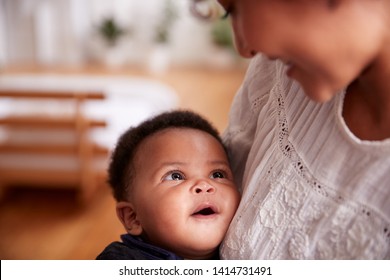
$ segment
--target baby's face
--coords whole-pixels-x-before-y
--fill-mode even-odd
[[[200,130],[181,128],[179,129],[166,129],[148,138],[141,145],[136,153],[134,162],[135,168],[134,192],[131,200],[134,205],[137,217],[143,229],[143,233],[149,242],[174,252],[185,258],[203,258],[214,251],[222,240],[239,203],[239,194],[234,183],[228,160],[224,150],[220,143],[212,136]]]

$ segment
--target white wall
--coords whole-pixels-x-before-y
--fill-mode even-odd
[[[0,69],[7,64],[7,54],[6,41],[5,18],[5,13],[4,2],[2,1],[0,1]]]
[[[1,41],[0,46],[0,64],[25,62],[26,63],[37,63],[47,65],[77,65],[85,63],[92,59],[99,59],[103,57],[100,39],[96,34],[96,27],[102,19],[108,16],[114,16],[120,25],[127,29],[131,29],[132,33],[122,39],[120,52],[122,53],[119,61],[125,64],[146,64],[155,46],[155,31],[162,19],[164,6],[164,0],[21,0],[0,0],[2,4],[0,14],[0,37]],[[214,49],[210,38],[210,25],[199,21],[189,14],[189,0],[173,0],[178,12],[178,17],[172,29],[172,34],[169,47],[172,63],[181,64],[200,64],[209,61],[213,54]],[[1,16],[2,11],[6,16]]]

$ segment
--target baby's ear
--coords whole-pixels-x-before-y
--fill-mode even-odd
[[[141,235],[141,234],[143,230],[140,222],[137,218],[137,214],[134,207],[132,203],[123,201],[117,203],[116,208],[117,215],[129,234],[136,236]]]

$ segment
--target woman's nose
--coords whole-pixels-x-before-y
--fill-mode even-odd
[[[205,181],[201,181],[199,182],[198,182],[193,186],[191,191],[195,194],[211,194],[215,192],[216,191],[215,187],[211,185]]]
[[[250,59],[250,58],[254,57],[257,53],[256,51],[252,49],[245,43],[241,40],[236,37],[235,42],[235,47],[237,51],[242,57]]]
[[[234,41],[234,44],[237,51],[242,57],[247,58],[251,58],[255,56],[257,52],[248,45],[250,44],[248,44],[240,31],[239,29],[238,31],[237,25],[233,19],[232,25]]]

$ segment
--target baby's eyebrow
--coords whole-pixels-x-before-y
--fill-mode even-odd
[[[151,174],[154,176],[161,174],[159,173],[165,170],[166,171],[173,169],[179,169],[183,168],[186,164],[185,162],[175,161],[171,161],[173,162],[163,162],[154,168],[156,169],[151,170]]]
[[[183,165],[187,165],[190,163],[178,161],[173,161],[171,162],[163,162],[162,161],[161,166],[173,166],[177,165],[178,166]],[[207,160],[206,163],[210,164],[214,164],[229,165],[229,163],[227,161],[223,160]]]
[[[187,164],[188,163],[177,161],[173,161],[175,162],[163,162],[159,165],[162,167],[169,166],[182,166]]]
[[[222,165],[228,167],[230,167],[230,165],[228,161],[222,160],[211,160],[206,162],[209,164],[214,165]]]
[[[184,162],[178,161],[170,161],[166,162],[163,162],[159,164],[156,168],[154,172],[156,172],[157,173],[165,170],[166,171],[176,169],[180,169],[180,170],[185,168],[188,164]]]

